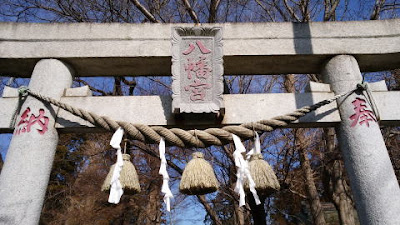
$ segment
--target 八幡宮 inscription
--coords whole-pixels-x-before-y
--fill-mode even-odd
[[[222,95],[223,91],[223,80],[222,39],[222,33],[221,28],[204,28],[200,27],[188,28],[177,27],[172,29],[172,66],[173,84],[172,82],[173,97],[172,108],[174,113],[218,113],[223,107]]]

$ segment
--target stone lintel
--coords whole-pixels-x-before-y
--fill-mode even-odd
[[[333,56],[341,54],[354,55],[359,64],[361,71],[377,71],[400,68],[400,19],[392,20],[336,22],[288,23],[244,23],[206,24],[198,25],[202,27],[222,26],[223,34],[222,40],[224,45],[224,70],[227,75],[265,74],[298,73],[319,73],[324,62]],[[9,76],[30,77],[35,63],[42,58],[55,58],[63,60],[74,68],[79,76],[124,76],[156,75],[171,76],[171,33],[172,27],[193,27],[195,24],[131,24],[109,23],[105,24],[87,23],[66,24],[62,23],[43,24],[29,23],[0,23],[0,75]]]
[[[92,96],[92,92],[89,87],[90,86],[86,85],[85,86],[70,88],[65,89],[65,91],[64,96],[69,97],[85,97]]]
[[[298,93],[258,94],[236,95],[224,95],[225,109],[225,115],[223,120],[219,122],[216,118],[211,118],[199,115],[194,115],[194,120],[187,119],[183,121],[175,118],[171,109],[171,104],[172,100],[170,96],[144,96],[92,97],[62,97],[61,101],[79,108],[94,112],[100,115],[108,116],[114,119],[134,123],[140,123],[150,125],[158,125],[170,127],[195,128],[219,127],[225,125],[233,125],[267,119],[287,113],[289,113],[303,106],[310,105],[319,101],[333,97],[333,93]],[[400,104],[397,103],[400,98],[400,92],[394,91],[388,92],[372,92],[381,115],[381,125],[396,126],[400,126]],[[336,109],[336,103],[332,103],[300,119],[300,121],[291,125],[291,127],[321,127],[334,126],[340,122],[340,116]],[[61,109],[57,117],[56,126],[60,132],[92,132],[100,129],[94,129],[91,124]],[[5,106],[0,108],[0,132],[4,133],[13,131],[9,126],[13,113],[14,109],[16,109],[18,100],[17,98],[0,98],[0,105]]]

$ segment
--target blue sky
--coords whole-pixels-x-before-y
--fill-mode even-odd
[[[0,134],[0,151],[3,161],[5,158],[6,152],[7,152],[12,135],[10,134]]]

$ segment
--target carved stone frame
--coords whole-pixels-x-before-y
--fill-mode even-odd
[[[217,113],[224,108],[223,101],[223,96],[222,96],[224,88],[223,81],[223,60],[222,27],[173,27],[172,30],[172,66],[171,70],[172,74],[172,99],[173,97],[172,106],[173,113]],[[182,51],[180,43],[186,37],[191,39],[194,37],[209,37],[213,38],[213,50],[214,48],[212,59],[212,101],[204,103],[187,103],[181,102],[181,61],[181,53]]]

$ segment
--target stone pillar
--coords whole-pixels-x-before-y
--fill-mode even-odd
[[[345,99],[342,98],[338,100],[339,111],[342,120],[337,129],[338,140],[345,162],[346,169],[349,177],[353,195],[354,196],[357,210],[361,224],[366,225],[374,224],[389,225],[399,224],[400,220],[400,189],[378,124],[374,120],[365,122],[360,122],[366,118],[371,119],[371,116],[360,118],[353,116],[356,112],[355,107],[357,102],[359,103],[366,99],[361,93],[354,93]],[[345,93],[355,88],[357,83],[361,82],[362,78],[357,61],[354,57],[346,55],[339,55],[329,60],[322,71],[322,75],[326,82],[331,84],[332,90],[337,94]],[[371,110],[371,106],[366,102],[367,109]]]
[[[3,169],[0,176],[0,224],[15,225],[23,225],[38,224],[48,183],[56,148],[58,141],[58,136],[55,126],[55,118],[57,109],[30,96],[28,96],[22,107],[16,121],[14,133],[6,157]],[[43,59],[38,62],[34,69],[29,86],[32,91],[57,99],[63,95],[65,89],[71,86],[73,74],[71,69],[67,65],[60,61],[55,59]]]

